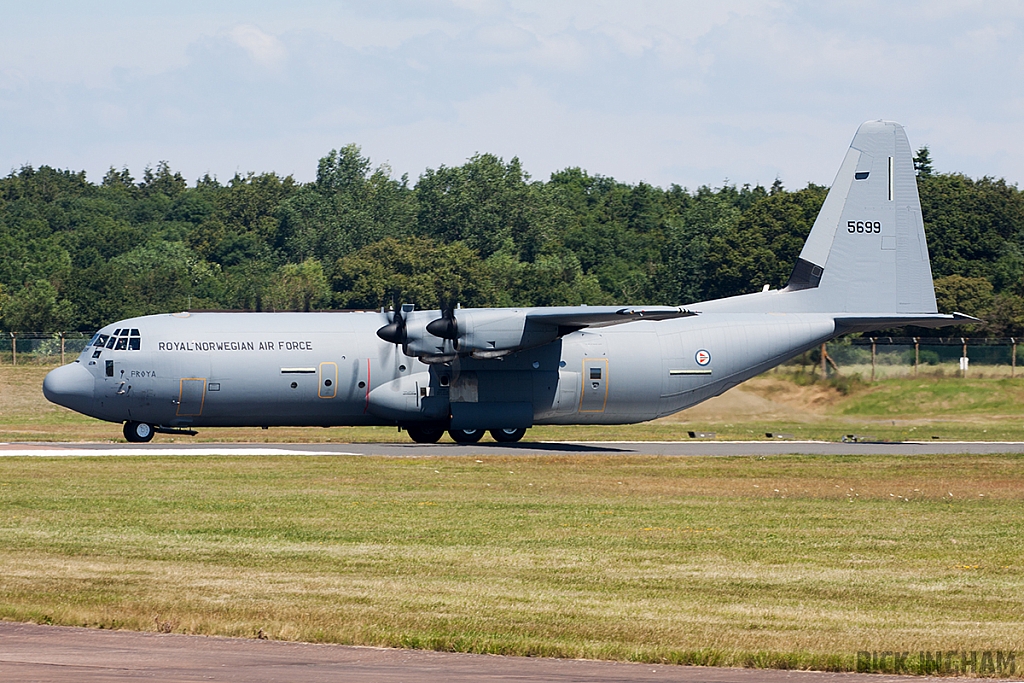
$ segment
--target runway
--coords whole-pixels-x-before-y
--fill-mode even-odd
[[[563,454],[697,456],[766,456],[792,454],[815,455],[899,455],[1024,453],[1024,442],[960,442],[948,441],[843,443],[810,441],[709,441],[696,440],[680,442],[524,442],[516,444],[481,443],[466,445],[459,444],[371,443],[262,444],[164,443],[140,444],[116,443],[0,443],[0,456],[72,457],[185,455],[198,456],[275,456],[310,455],[417,457],[468,456],[514,456]]]
[[[903,677],[860,674],[675,666],[581,660],[567,660],[446,653],[169,634],[144,633],[0,622],[0,680],[51,683],[73,680],[82,683],[140,680],[165,681],[210,681],[260,683],[276,681],[384,683],[442,681],[446,683],[476,683],[481,681],[526,683],[586,681],[596,683],[640,682],[723,683],[785,682],[812,683],[824,682],[881,683],[907,679]]]

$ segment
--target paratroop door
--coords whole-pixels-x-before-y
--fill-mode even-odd
[[[180,389],[177,416],[200,416],[202,413],[206,389],[206,378],[182,378],[180,381]]]
[[[337,394],[338,370],[337,364],[333,362],[323,362],[319,364],[319,380],[318,397],[328,399],[334,398]]]
[[[580,407],[580,412],[604,412],[607,401],[608,381],[608,358],[586,358],[583,362],[582,391]]]

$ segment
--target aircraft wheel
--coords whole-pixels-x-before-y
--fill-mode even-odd
[[[145,443],[151,441],[155,433],[152,426],[142,422],[129,421],[124,424],[123,433],[127,441],[135,443]]]
[[[449,430],[449,434],[454,441],[467,444],[479,442],[484,433],[484,429],[464,429],[460,430]]]
[[[412,440],[417,443],[437,443],[441,437],[444,430],[430,427],[407,427],[406,430]]]
[[[525,436],[526,428],[507,428],[503,429],[495,429],[490,431],[491,436],[496,441],[502,443],[512,443],[520,441]]]

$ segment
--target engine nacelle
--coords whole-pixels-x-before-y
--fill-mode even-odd
[[[453,359],[458,355],[452,341],[438,337],[427,331],[427,325],[438,317],[438,311],[412,311],[406,313],[405,326],[405,340],[402,346],[403,352],[410,357],[420,357],[426,362],[446,362]]]
[[[392,322],[377,332],[386,341],[401,344],[404,353],[428,363],[446,363],[463,354],[480,359],[499,358],[519,350],[537,347],[554,341],[564,332],[557,324],[541,322],[528,316],[529,309],[459,309],[447,312],[429,311],[415,311],[404,305],[401,325]]]
[[[540,324],[529,320],[525,309],[474,309],[463,311],[457,311],[455,316],[458,333],[458,352],[478,358],[497,358],[519,350],[536,347],[554,341],[560,335],[557,326]]]

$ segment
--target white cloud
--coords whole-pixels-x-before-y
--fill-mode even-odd
[[[519,156],[537,178],[568,165],[633,182],[694,185],[723,181],[770,183],[778,173],[789,188],[811,181],[828,184],[857,123],[879,117],[904,121],[913,145],[930,144],[938,168],[1024,180],[1024,143],[1019,131],[1024,100],[1024,7],[1001,3],[932,1],[892,5],[884,0],[826,3],[751,0],[716,3],[645,0],[628,4],[606,0],[584,2],[403,0],[379,4],[225,2],[214,5],[189,1],[146,11],[124,3],[118,11],[69,5],[61,11],[19,8],[0,27],[0,171],[26,162],[87,169],[94,178],[112,164],[136,168],[165,158],[192,179],[208,171],[226,177],[238,170],[277,170],[312,179],[318,156],[349,141],[414,177],[427,166],[458,163],[477,151]]]
[[[286,59],[288,53],[281,41],[276,37],[268,34],[252,24],[244,24],[232,28],[228,33],[232,42],[245,50],[254,61],[265,66],[277,66]]]

